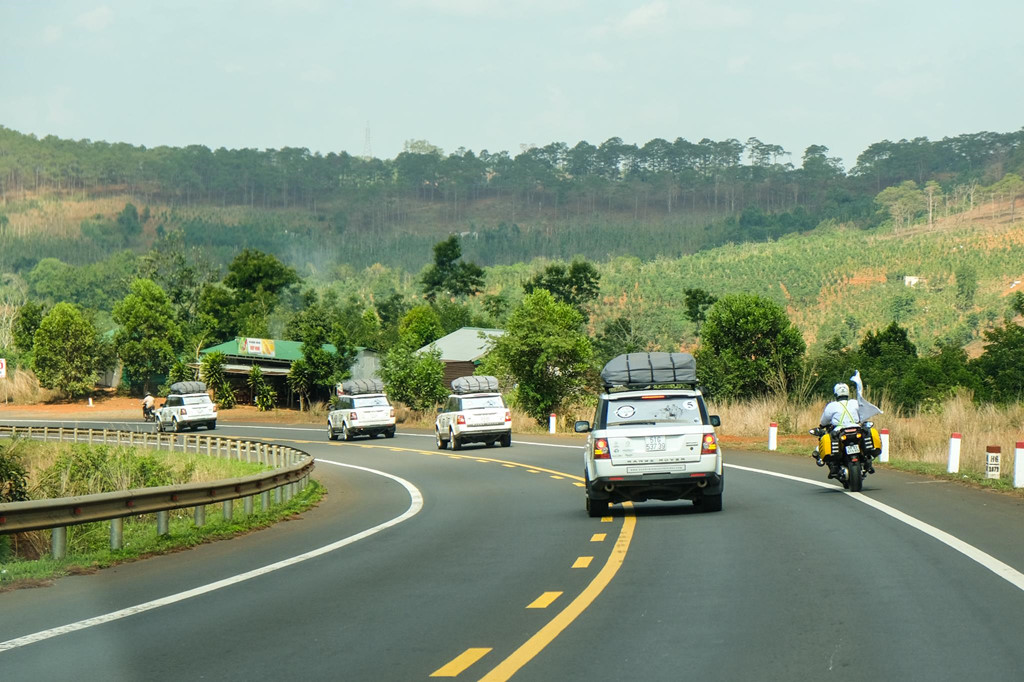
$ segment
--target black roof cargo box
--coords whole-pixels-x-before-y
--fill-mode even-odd
[[[606,388],[618,386],[631,387],[670,384],[696,385],[697,381],[695,361],[691,354],[676,352],[640,352],[619,355],[607,363],[601,372],[601,378]]]

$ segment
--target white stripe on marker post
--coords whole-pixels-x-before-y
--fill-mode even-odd
[[[776,422],[770,422],[769,432],[768,449],[770,451],[775,451],[777,448],[777,434],[778,426]]]
[[[950,438],[947,468],[947,473],[958,473],[960,460],[961,438],[961,433],[953,433]]]
[[[556,413],[550,413],[549,418],[549,433],[552,434],[556,433]]]
[[[879,462],[885,463],[889,461],[889,429],[881,429],[879,432],[881,448],[881,452],[879,458]]]
[[[1014,475],[1013,482],[1014,488],[1020,488],[1024,487],[1024,441],[1020,441],[1016,443],[1014,461]]]
[[[986,446],[986,479],[999,479],[1001,474],[1001,446],[991,446]]]

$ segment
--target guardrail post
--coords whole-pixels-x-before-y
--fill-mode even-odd
[[[275,505],[281,504],[283,500],[283,492],[281,486],[279,486],[274,489],[274,501]]]
[[[270,491],[264,491],[260,493],[261,503],[261,507],[262,511],[268,511],[271,505],[270,498]]]
[[[986,479],[999,479],[1001,474],[1001,446],[986,446]]]
[[[199,505],[194,508],[194,524],[197,528],[205,525],[206,513],[206,505]]]
[[[223,519],[228,522],[231,522],[233,515],[233,500],[228,499],[223,502]]]
[[[122,516],[111,520],[110,525],[110,546],[111,550],[118,550],[122,548],[123,544],[123,528],[124,520]]]
[[[206,438],[206,452],[207,456],[211,456],[212,454],[212,445],[211,440],[212,440],[208,435]],[[197,435],[197,439],[199,438]]]
[[[246,496],[243,500],[243,511],[245,516],[252,516],[254,509],[254,499],[252,495]]]
[[[51,539],[51,554],[53,559],[57,560],[65,558],[66,554],[67,540],[67,528],[63,526],[52,528]]]
[[[160,536],[165,536],[169,534],[169,512],[165,510],[157,512],[156,516],[157,518],[157,534]]]
[[[947,473],[958,473],[959,469],[961,442],[961,433],[953,433],[950,438],[949,447],[947,467]]]
[[[64,438],[64,428],[62,425],[58,430],[58,440],[59,442],[63,442]]]

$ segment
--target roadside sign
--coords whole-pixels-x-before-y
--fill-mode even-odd
[[[6,378],[6,358],[0,358],[0,378]]]

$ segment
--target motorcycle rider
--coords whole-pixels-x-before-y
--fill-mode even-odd
[[[820,427],[826,434],[847,426],[854,426],[860,423],[860,407],[858,399],[851,399],[849,386],[844,383],[836,383],[833,389],[833,400],[826,405],[819,421]],[[818,466],[824,466],[826,462],[824,461],[820,452],[823,446],[824,433],[813,455]],[[829,478],[839,478],[838,463],[828,462],[830,471]]]
[[[147,392],[142,402],[143,412],[144,418],[147,418],[153,415],[154,407],[155,403],[155,399],[150,392]]]

